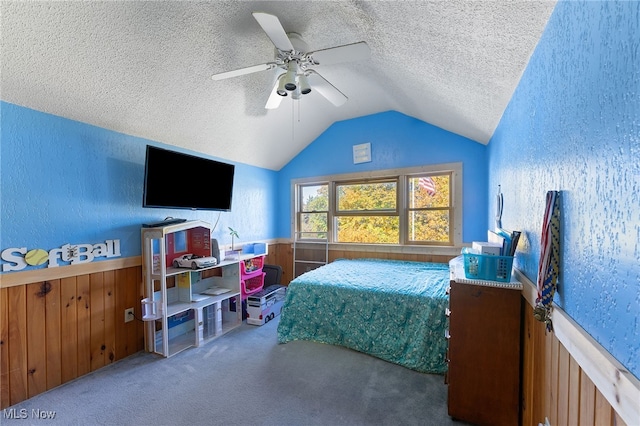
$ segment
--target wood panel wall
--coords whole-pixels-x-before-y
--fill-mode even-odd
[[[626,424],[607,401],[587,375],[553,333],[546,332],[544,324],[534,319],[531,308],[527,303],[524,309],[524,345],[522,367],[522,425],[536,425],[548,418],[551,425],[622,426]]]
[[[142,321],[124,322],[124,310],[133,307],[137,318],[141,317],[141,300],[143,292],[142,278],[140,265],[113,270],[101,271],[17,285],[0,287],[0,410],[105,366],[144,349],[144,330]],[[63,268],[56,268],[58,276]],[[40,274],[46,274],[47,270],[41,270]]]
[[[328,254],[329,262],[339,258],[355,259],[356,258],[375,258],[395,260],[400,260],[430,262],[447,263],[455,256],[447,255],[434,255],[418,253],[391,253],[380,251],[348,250],[334,250],[330,249]],[[268,253],[264,263],[280,265],[283,269],[282,284],[288,284],[293,278],[293,249],[291,243],[282,243],[278,244],[269,245]],[[308,260],[311,257],[301,257]]]
[[[523,314],[521,404],[522,426],[536,426],[547,418],[552,426],[574,425],[578,426],[634,426],[640,424],[640,383],[600,346],[589,338],[579,325],[566,320],[566,314],[556,307],[553,314],[554,332],[547,332],[545,324],[536,320],[532,313],[535,297],[533,284],[524,283],[523,296]],[[582,360],[583,366],[577,361],[576,357]]]

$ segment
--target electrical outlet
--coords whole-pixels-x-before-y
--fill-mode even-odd
[[[134,308],[127,308],[129,309],[125,309],[125,323],[129,322],[134,320]]]

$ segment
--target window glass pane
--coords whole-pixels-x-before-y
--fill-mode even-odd
[[[300,216],[300,224],[299,229],[300,233],[299,238],[302,239],[319,239],[317,238],[326,239],[327,237],[327,213],[302,213]]]
[[[397,181],[390,181],[388,182],[367,183],[359,184],[341,184],[336,186],[337,208],[338,211],[375,211],[379,210],[396,211],[397,191]]]
[[[313,185],[311,186],[300,186],[301,194],[301,202],[300,211],[306,212],[317,211],[328,211],[328,185]]]
[[[445,242],[449,242],[450,219],[448,210],[423,210],[421,211],[413,211],[409,212],[408,223],[408,237],[410,241],[420,241]]]
[[[336,218],[337,242],[362,243],[399,244],[399,220],[398,216],[341,216]]]
[[[450,197],[450,175],[439,175],[437,176],[429,176],[413,177],[409,178],[409,208],[416,208],[449,207]]]

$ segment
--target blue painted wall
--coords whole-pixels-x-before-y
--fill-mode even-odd
[[[15,247],[40,248],[47,251],[65,244],[97,244],[109,239],[121,239],[122,257],[140,255],[140,227],[143,223],[154,222],[169,216],[203,220],[213,224],[220,218],[213,235],[222,244],[232,243],[226,227],[231,226],[240,233],[239,242],[273,238],[277,237],[273,199],[277,189],[277,172],[236,163],[232,212],[214,212],[142,208],[145,150],[147,144],[162,145],[158,143],[126,135],[3,102],[0,105],[2,119],[0,161],[1,170],[0,195],[0,250]]]
[[[291,237],[291,180],[298,178],[419,166],[455,162],[463,162],[463,241],[486,240],[486,231],[487,167],[486,146],[395,111],[391,111],[335,123],[330,127],[279,172],[278,227],[278,236]],[[353,145],[371,142],[372,161],[367,163],[353,164]]]
[[[559,2],[555,10],[489,146],[489,188],[492,193],[501,184],[505,199],[503,225],[509,229],[521,229],[527,236],[517,255],[516,263],[532,281],[536,283],[540,246],[540,234],[547,190],[561,190],[562,228],[561,274],[556,302],[636,376],[640,377],[640,26],[640,2]],[[494,214],[489,204],[489,218]]]
[[[240,242],[290,237],[290,179],[299,177],[416,166],[462,161],[464,184],[464,241],[482,239],[486,210],[482,207],[487,195],[486,147],[470,140],[396,112],[383,113],[334,124],[281,171],[277,172],[237,163],[232,212],[212,212],[163,209],[146,209],[141,207],[145,148],[147,144],[163,146],[156,142],[119,133],[7,103],[1,101],[2,127],[0,201],[0,250],[13,247],[40,248],[47,251],[65,244],[97,244],[109,239],[120,239],[123,257],[140,255],[140,224],[160,220],[168,216],[204,220],[214,224],[220,218],[213,236],[223,244],[229,244],[228,225],[240,231]],[[373,162],[356,165],[352,163],[352,146],[365,141],[372,142]]]

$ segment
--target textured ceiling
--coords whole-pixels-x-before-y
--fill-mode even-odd
[[[398,111],[485,144],[490,139],[535,47],[556,2],[545,1],[391,1],[273,2],[269,1],[153,2],[122,1],[110,2],[13,2],[1,1],[1,75],[0,96],[4,101],[225,159],[278,170],[335,122],[389,110]],[[275,69],[219,81],[210,80],[210,75],[274,60],[273,45],[250,13],[257,10],[277,15],[286,31],[300,33],[312,51],[365,40],[372,50],[370,59],[318,67],[319,72],[350,99],[338,108],[314,91],[297,101],[285,98],[278,109],[266,110],[264,106],[277,75]]]

